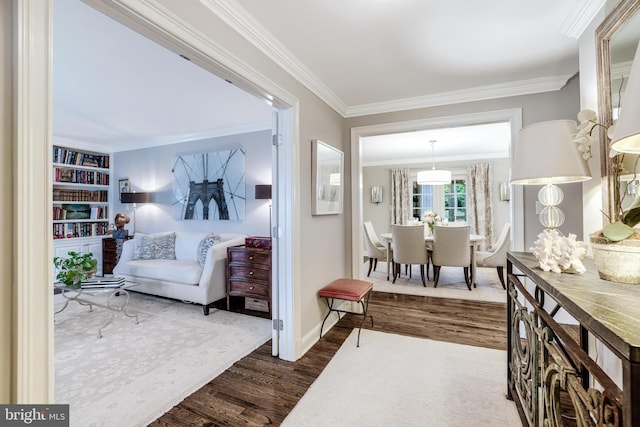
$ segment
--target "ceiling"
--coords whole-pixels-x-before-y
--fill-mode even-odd
[[[199,0],[345,117],[560,89],[578,70],[578,36],[605,0],[541,0],[534,2],[514,2],[510,0],[487,0],[479,8],[476,0],[439,1],[431,0],[378,0],[320,1],[280,0],[276,3],[262,0]],[[54,2],[54,135],[58,142],[77,141],[102,145],[115,151],[269,128],[273,109],[267,104],[121,25],[77,0]],[[426,135],[422,141],[441,138]],[[452,157],[457,153],[435,153]]]

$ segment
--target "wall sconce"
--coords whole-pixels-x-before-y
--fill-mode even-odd
[[[499,196],[501,201],[509,201],[510,199],[510,190],[509,183],[507,182],[500,182],[499,187]]]
[[[371,189],[371,202],[377,204],[381,203],[382,201],[382,193],[383,189],[382,186],[372,186]]]

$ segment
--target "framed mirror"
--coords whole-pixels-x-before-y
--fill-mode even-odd
[[[640,37],[640,0],[622,0],[610,13],[596,30],[598,90],[598,116],[600,122],[608,128],[617,117],[620,106],[620,99],[624,91],[626,82]],[[621,198],[628,189],[628,181],[623,182],[624,177],[628,174],[629,155],[625,155],[627,161],[623,163],[624,156],[609,157],[610,143],[606,128],[600,127],[600,146],[603,204],[603,211],[608,217],[613,219],[618,211]]]
[[[338,214],[342,213],[343,199],[343,152],[319,140],[312,140],[312,215],[323,215]]]

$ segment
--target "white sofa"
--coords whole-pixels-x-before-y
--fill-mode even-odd
[[[144,235],[137,232],[135,238],[124,242],[121,255],[118,262],[113,271],[114,276],[123,276],[126,281],[136,283],[131,290],[144,293],[201,304],[205,315],[209,315],[209,305],[213,302],[226,297],[226,263],[227,247],[244,244],[246,235],[237,233],[218,233],[221,239],[207,250],[203,267],[198,261],[198,248],[201,241],[211,233],[207,232],[180,232],[175,232],[175,259],[133,259],[136,244],[140,245]]]

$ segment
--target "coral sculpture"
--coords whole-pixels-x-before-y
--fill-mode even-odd
[[[570,273],[583,274],[586,270],[582,263],[587,251],[588,245],[584,242],[576,240],[577,235],[571,234],[564,236],[556,230],[546,230],[538,235],[538,239],[534,242],[534,246],[529,249],[535,255],[538,260],[540,268],[544,271],[552,271],[556,273]]]

